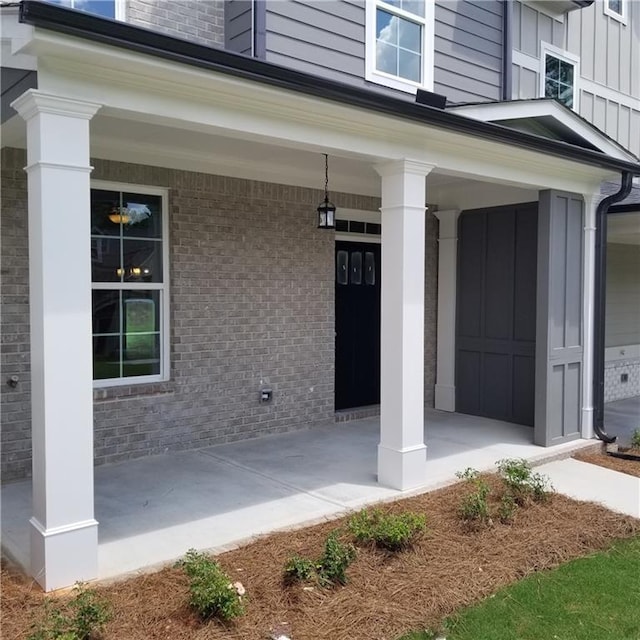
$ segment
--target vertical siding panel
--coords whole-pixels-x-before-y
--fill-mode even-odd
[[[539,74],[528,69],[523,68],[521,71],[521,78],[520,97],[525,99],[538,97],[538,82]]]
[[[582,55],[581,46],[582,22],[584,14],[584,10],[570,12],[565,18],[566,30],[566,49],[575,55],[580,57]]]
[[[590,80],[594,80],[595,50],[594,44],[595,30],[595,10],[584,9],[580,11],[582,18],[580,28],[580,37],[581,47],[580,51],[581,67],[581,75]]]
[[[545,42],[553,44],[559,47],[554,40],[554,36],[553,21],[549,16],[539,13],[538,16],[538,39]]]
[[[619,110],[618,131],[618,141],[623,145],[628,148],[630,147],[630,118],[631,108],[621,105]]]
[[[630,60],[629,70],[630,76],[630,92],[633,97],[640,98],[640,72],[637,71],[640,69],[640,2],[628,2],[630,17],[630,24],[635,25],[635,37],[630,36],[629,60]]]
[[[595,96],[594,105],[594,110],[593,123],[597,127],[604,131],[606,126],[606,101],[603,97]]]
[[[630,123],[630,132],[629,136],[630,142],[629,147],[632,153],[640,156],[640,111],[635,111],[635,110],[631,112]]]
[[[520,98],[520,71],[521,71],[519,66],[513,63],[512,68],[512,96],[511,94],[512,99],[516,99]]]
[[[618,140],[618,129],[619,107],[617,103],[611,101],[607,101],[606,114],[606,127],[605,132],[614,139]]]
[[[602,7],[598,3],[593,39],[590,43],[594,50],[598,50],[598,55],[595,55],[594,66],[594,73],[593,80],[603,84],[607,83],[607,54],[602,55],[602,51],[607,52],[609,48],[607,22],[602,18],[606,18],[602,12]]]
[[[620,66],[618,71],[619,77],[619,83],[618,87],[621,92],[629,94],[631,91],[631,79],[632,75],[640,76],[640,59],[636,61],[636,65],[632,64],[632,26],[626,26],[619,29],[619,62]],[[640,39],[640,29],[635,37],[637,43]],[[634,7],[630,6],[628,8],[630,13]],[[628,5],[637,4],[634,2],[629,2]]]
[[[581,95],[580,104],[580,113],[583,117],[589,121],[593,121],[594,111],[594,95],[586,91],[582,91]]]
[[[515,1],[512,5],[512,45],[515,50],[521,50],[521,6],[520,2]]]
[[[607,35],[607,84],[611,89],[620,90],[620,75],[621,49],[622,45],[621,36],[621,32],[628,29],[615,20],[609,20]]]
[[[521,49],[524,53],[538,58],[539,53],[538,44],[539,41],[538,32],[537,12],[526,5],[521,5],[521,14],[522,18],[521,25]]]
[[[556,20],[552,20],[552,42],[554,45],[563,49],[568,49],[567,42],[567,29],[566,27],[568,16],[565,16],[565,21],[563,22]]]

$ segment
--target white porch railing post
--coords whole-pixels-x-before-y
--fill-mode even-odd
[[[444,411],[455,412],[455,338],[456,316],[456,296],[458,225],[459,210],[447,210],[445,211],[435,211],[434,215],[439,219],[438,256],[438,298],[437,321],[437,360],[435,394],[435,408]]]
[[[381,428],[378,452],[378,481],[382,484],[402,491],[425,483],[426,449],[424,442],[424,289],[425,255],[425,203],[426,177],[434,167],[425,163],[399,159],[376,167],[382,181],[382,260],[381,327]]]
[[[90,186],[89,145],[89,122],[100,106],[58,97],[30,89],[12,104],[27,123],[29,265],[31,345],[32,446],[33,450],[33,516],[31,520],[31,571],[36,580],[48,591],[97,577],[97,523],[94,517],[92,360],[91,331]]]
[[[595,246],[596,224],[596,210],[601,198],[600,194],[585,194],[584,237],[583,255],[584,257],[583,306],[584,358],[582,387],[581,438],[590,439],[594,437],[593,424],[593,416],[594,412],[593,403],[594,352],[595,284]]]

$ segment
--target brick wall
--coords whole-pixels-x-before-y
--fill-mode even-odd
[[[126,7],[126,21],[134,25],[188,40],[195,43],[218,47],[224,47],[224,0],[127,0]]]
[[[95,457],[97,465],[172,450],[189,449],[302,428],[333,421],[334,350],[334,234],[316,230],[315,208],[323,195],[317,190],[93,159],[93,178],[169,188],[171,299],[171,378],[168,382],[103,389],[94,391]],[[2,289],[2,385],[2,479],[7,482],[30,474],[30,432],[28,278],[25,155],[22,150],[2,149]],[[437,250],[437,220],[430,215],[427,225],[426,337],[426,399],[432,405],[435,364],[435,318]],[[332,193],[338,207],[376,211],[380,204],[377,198]],[[264,406],[257,401],[261,382],[268,383],[274,390],[273,403]],[[9,375],[20,375],[20,382],[14,390],[5,383]]]

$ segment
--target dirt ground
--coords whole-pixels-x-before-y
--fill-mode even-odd
[[[603,451],[597,451],[599,452],[581,453],[574,454],[574,458],[581,461],[597,465],[640,478],[640,458],[637,460],[626,460],[609,456]],[[639,456],[640,456],[640,451],[636,450]]]
[[[413,549],[394,555],[368,548],[359,550],[357,558],[348,571],[349,584],[332,590],[282,586],[282,568],[292,554],[319,557],[328,532],[346,523],[342,520],[261,538],[245,547],[220,555],[218,559],[233,581],[241,580],[247,592],[247,615],[226,627],[215,621],[202,623],[188,610],[187,582],[181,570],[173,567],[96,589],[109,602],[114,614],[102,637],[106,640],[241,640],[266,640],[273,628],[285,622],[288,635],[294,640],[395,640],[406,631],[436,627],[445,616],[532,572],[551,568],[573,558],[605,548],[615,540],[640,534],[640,521],[614,513],[594,504],[580,503],[555,494],[547,504],[536,504],[519,510],[512,525],[495,523],[478,531],[470,531],[458,517],[459,502],[468,488],[460,484],[434,492],[396,502],[382,508],[395,512],[410,510],[427,514],[429,532]],[[2,637],[8,640],[25,638],[41,613],[44,596],[35,584],[3,567],[2,574]],[[496,479],[491,478],[493,502],[501,495]]]

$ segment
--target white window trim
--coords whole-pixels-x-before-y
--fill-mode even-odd
[[[545,98],[546,61],[546,56],[550,55],[574,66],[573,105],[571,110],[579,112],[580,80],[580,58],[569,52],[561,49],[541,40],[540,45],[539,90],[539,97]]]
[[[622,13],[620,14],[612,10],[609,6],[609,0],[603,0],[603,10],[604,14],[621,23],[624,25],[628,25],[628,0],[621,0],[622,6]]]
[[[161,355],[161,366],[160,373],[156,375],[140,376],[94,380],[93,385],[94,389],[144,384],[167,381],[170,377],[170,330],[169,249],[168,188],[161,188],[129,183],[124,183],[96,180],[91,180],[90,189],[97,189],[124,192],[133,192],[148,195],[160,196],[162,200],[162,239],[163,283],[125,283],[125,287],[120,283],[99,282],[95,283],[91,280],[91,290],[113,290],[132,289],[157,290],[161,291],[162,303],[160,315]]]
[[[435,35],[435,5],[434,0],[425,0],[425,14],[424,21],[411,14],[405,14],[408,18],[414,20],[422,25],[423,38],[422,65],[422,71],[423,83],[418,83],[376,70],[376,7],[387,8],[393,13],[403,15],[402,11],[390,5],[386,5],[384,0],[366,0],[365,70],[365,80],[394,89],[415,94],[418,88],[433,91],[434,85],[434,57]]]

